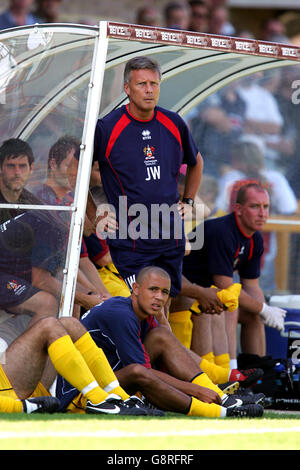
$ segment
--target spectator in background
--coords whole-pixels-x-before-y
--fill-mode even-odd
[[[205,164],[204,169],[205,173],[215,177],[219,177],[227,166],[231,164],[231,145],[242,133],[245,120],[245,113],[246,107],[243,100],[236,91],[237,84],[233,82],[218,92],[211,95],[202,103],[198,107],[195,112],[190,121],[191,130],[197,145],[203,149],[204,161]]]
[[[206,2],[201,0],[191,0],[187,3],[189,3],[191,13],[190,14],[190,24],[188,29],[195,32],[208,33],[209,31],[209,8]]]
[[[164,14],[165,26],[171,29],[188,30],[189,26],[190,16],[190,12],[189,5],[185,2],[174,1],[176,2],[171,2],[167,4],[164,10]]]
[[[211,13],[211,20],[214,24],[210,24],[210,33],[217,34],[228,35],[230,36],[235,34],[235,28],[233,24],[229,21],[228,0],[209,0],[209,4]],[[213,32],[214,29],[220,32]]]
[[[234,35],[236,37],[251,39],[255,39],[254,33],[249,30],[244,28],[240,29],[237,29]]]
[[[201,183],[200,187],[198,191],[198,195],[201,201],[206,205],[209,210],[208,217],[217,217],[225,215],[225,211],[222,210],[217,207],[216,203],[219,192],[219,181],[215,178],[209,175],[204,174]]]
[[[280,111],[284,119],[284,124],[279,147],[280,155],[280,163],[291,186],[298,200],[300,199],[300,156],[299,152],[300,144],[300,120],[299,89],[299,74],[298,65],[285,67],[282,73],[280,86],[278,88],[276,96]],[[299,259],[300,247],[300,235],[297,233],[291,233],[290,238],[289,288],[292,293],[300,293],[300,263]]]
[[[212,10],[212,8],[217,8],[221,6],[223,7],[227,7],[228,1],[229,0],[206,0],[206,2]]]
[[[300,38],[299,19],[299,12],[298,14],[294,14],[290,19],[288,19],[287,23],[289,34],[289,38],[290,44],[292,44],[296,46],[299,46],[300,42]]]
[[[0,16],[0,30],[17,27],[19,26],[30,25],[40,22],[39,18],[32,14],[31,11],[33,0],[10,0],[9,4],[8,9],[3,12]]]
[[[285,67],[281,75],[281,81],[275,94],[279,109],[283,117],[284,121],[280,140],[277,147],[280,154],[279,162],[282,169],[285,173],[298,199],[300,199],[300,160],[299,156],[300,134],[300,120],[299,91],[299,86],[295,87],[298,83],[299,73],[297,64],[297,66]]]
[[[211,9],[210,14],[209,29],[209,33],[219,35],[226,35],[233,36],[235,33],[235,29],[229,21],[229,17],[228,10],[225,6],[220,6]]]
[[[287,38],[285,26],[279,19],[275,18],[268,18],[263,24],[262,28],[261,39],[262,40],[271,42],[284,43],[288,43],[290,42],[288,36]]]
[[[137,10],[135,23],[139,25],[152,26],[157,26],[157,27],[161,26],[160,12],[154,7],[150,6],[146,6],[141,8]]]
[[[240,81],[237,90],[238,94],[246,102],[245,118],[244,133],[257,135],[262,138],[265,146],[265,161],[267,169],[277,169],[278,152],[275,147],[280,139],[283,123],[283,118],[280,112],[276,99],[266,86],[266,80],[267,74],[263,75],[260,73],[254,73]],[[260,83],[262,78],[264,78],[264,82]]]
[[[259,83],[266,90],[272,94],[276,103],[283,120],[280,132],[277,136],[267,141],[267,150],[271,155],[273,157],[276,169],[286,172],[289,164],[295,154],[295,147],[296,149],[295,138],[298,133],[297,125],[299,127],[299,112],[292,99],[293,79],[288,70],[279,68],[264,71],[263,76]],[[295,81],[298,77],[298,72],[293,76]],[[288,86],[286,83],[285,74],[287,76]],[[289,103],[286,102],[288,99]]]
[[[55,23],[59,22],[60,16],[60,9],[62,4],[62,0],[36,0],[36,8],[35,12],[34,12],[37,17],[45,23]]]
[[[297,201],[295,195],[286,178],[281,172],[273,170],[266,170],[264,162],[264,146],[261,139],[256,136],[245,135],[237,142],[232,146],[232,169],[227,172],[220,178],[219,183],[220,190],[217,201],[217,207],[222,210],[227,212],[231,210],[230,203],[231,192],[233,184],[239,180],[250,179],[264,181],[269,184],[271,190],[270,201],[270,213],[275,214],[292,214],[296,212],[297,208]]]

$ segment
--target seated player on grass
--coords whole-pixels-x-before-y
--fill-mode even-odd
[[[212,417],[239,416],[263,416],[263,407],[258,403],[263,398],[263,394],[242,396],[228,395],[217,386],[201,368],[201,358],[197,361],[173,334],[163,313],[164,307],[169,298],[171,281],[167,272],[158,267],[143,268],[139,273],[130,297],[114,297],[93,308],[82,317],[81,322],[90,333],[96,343],[104,352],[121,385],[129,394],[140,392],[154,406],[164,410],[195,416]],[[74,410],[75,404],[78,409],[82,403],[79,389],[68,383],[66,378],[58,377],[57,384],[57,395],[60,399],[63,410]]]

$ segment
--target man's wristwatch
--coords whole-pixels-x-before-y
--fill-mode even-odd
[[[194,200],[192,198],[188,198],[184,197],[182,200],[182,202],[189,205],[193,207],[194,205]]]

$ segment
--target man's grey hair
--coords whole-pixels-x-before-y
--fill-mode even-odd
[[[128,84],[130,80],[131,71],[134,70],[149,69],[157,72],[159,76],[159,81],[161,78],[161,69],[160,65],[155,59],[147,57],[148,56],[139,56],[131,59],[127,62],[125,67],[124,74],[124,84]]]

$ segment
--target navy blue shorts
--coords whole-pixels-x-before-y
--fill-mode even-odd
[[[0,307],[4,309],[8,309],[11,307],[17,306],[21,304],[34,295],[40,291],[31,285],[32,284],[26,280],[15,275],[14,274],[0,273]]]
[[[171,279],[170,297],[175,297],[181,292],[182,272],[182,267],[185,250],[185,246],[170,250],[166,250],[161,253],[153,253],[122,250],[111,246],[110,249],[110,253],[113,261],[119,273],[126,283],[130,290],[132,290],[132,285],[135,280],[136,276],[141,269],[148,266],[157,266],[165,270],[169,275]]]

